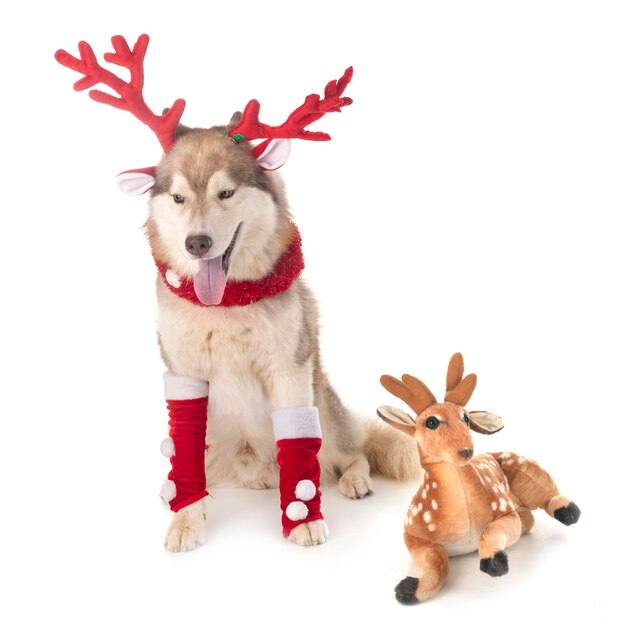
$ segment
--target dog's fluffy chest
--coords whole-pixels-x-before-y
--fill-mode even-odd
[[[171,371],[177,374],[199,378],[209,382],[209,438],[219,435],[252,439],[259,437],[271,439],[271,388],[273,371],[292,359],[297,344],[299,328],[302,322],[298,299],[289,292],[245,307],[217,308],[203,308],[176,297],[161,282],[158,287],[159,312],[158,317],[158,333],[164,359]]]

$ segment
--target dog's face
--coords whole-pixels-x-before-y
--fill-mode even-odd
[[[173,149],[164,156],[157,170],[156,182],[151,194],[149,219],[147,225],[148,237],[156,258],[167,263],[178,275],[193,278],[197,296],[206,304],[217,304],[227,278],[234,279],[258,278],[276,259],[268,249],[286,215],[282,199],[282,186],[277,179],[278,174],[265,172],[258,165],[248,146],[235,144],[226,138],[219,127],[207,130],[189,131],[178,138]],[[269,266],[265,267],[264,257],[268,254]]]

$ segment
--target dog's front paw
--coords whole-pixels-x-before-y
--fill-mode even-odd
[[[188,506],[181,509],[174,514],[164,540],[164,545],[167,550],[173,552],[190,551],[202,545],[204,539],[206,516],[205,500],[202,499]]]
[[[289,541],[305,546],[316,545],[324,543],[328,537],[329,533],[328,526],[324,520],[316,520],[301,524],[292,529],[288,537]]]

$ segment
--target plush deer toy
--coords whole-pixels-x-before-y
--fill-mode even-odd
[[[503,427],[500,419],[486,412],[468,412],[465,407],[475,389],[477,378],[473,373],[463,379],[463,358],[459,352],[450,359],[444,403],[438,403],[428,388],[419,380],[409,375],[402,375],[402,381],[387,375],[381,376],[381,383],[389,392],[409,405],[417,415],[416,420],[400,409],[386,406],[378,409],[378,415],[391,426],[415,438],[422,465],[425,471],[423,484],[413,498],[404,522],[404,539],[414,564],[423,570],[421,577],[408,576],[395,587],[396,599],[403,604],[417,603],[435,595],[441,588],[448,574],[448,556],[460,555],[479,549],[480,569],[491,576],[500,576],[508,573],[508,558],[504,550],[532,528],[534,519],[531,511],[540,507],[563,524],[570,525],[579,521],[580,511],[576,504],[560,494],[552,478],[535,461],[507,452],[489,453],[473,456],[473,444],[470,430],[487,434],[495,433]]]

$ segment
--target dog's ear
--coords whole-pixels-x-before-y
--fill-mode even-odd
[[[377,409],[377,414],[381,419],[394,428],[412,437],[415,435],[415,421],[409,414],[398,408],[390,406],[382,406]]]
[[[468,415],[470,422],[470,427],[472,431],[484,434],[493,434],[501,430],[504,426],[503,420],[499,417],[486,411],[469,411]]]
[[[156,167],[148,167],[140,169],[136,169],[125,171],[117,175],[116,180],[119,189],[125,194],[133,196],[142,195],[154,187],[156,179]]]
[[[242,118],[242,112],[240,111],[235,111],[232,115],[230,120],[226,126],[226,131],[227,133],[231,131],[236,125],[238,125]]]
[[[289,139],[273,139],[268,144],[261,154],[257,158],[258,165],[265,170],[270,171],[276,170],[284,165],[290,154],[290,148],[291,144]]]

